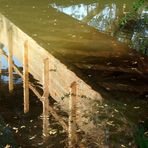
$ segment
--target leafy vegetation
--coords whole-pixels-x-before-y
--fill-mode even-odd
[[[135,21],[137,18],[137,13],[139,9],[143,6],[144,6],[145,2],[145,0],[138,0],[134,3],[133,4],[133,8],[131,12],[127,13],[126,13],[124,17],[120,19],[119,24],[120,27],[124,27],[129,21]]]

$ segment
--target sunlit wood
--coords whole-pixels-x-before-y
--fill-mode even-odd
[[[58,115],[54,109],[50,106],[48,106],[49,111],[52,115],[61,125],[66,132],[68,132],[68,126],[63,119],[63,118]],[[29,87],[38,98],[40,101],[43,101],[43,98],[33,85],[30,81],[29,83]],[[16,67],[13,63],[13,67],[16,73],[22,78],[23,78],[23,74],[21,73],[17,67],[17,65]],[[8,59],[8,56],[2,51],[1,50],[0,52],[2,52],[3,56],[7,59]]]
[[[27,40],[24,44],[23,57],[23,79],[24,93],[24,113],[27,113],[29,110],[29,79],[28,64],[28,42]]]
[[[9,80],[9,92],[12,92],[14,88],[13,83],[13,65],[12,67],[13,61],[13,31],[11,26],[8,31],[8,66]]]
[[[15,58],[21,63],[23,63],[23,56],[21,48],[23,45],[24,41],[28,40],[29,42],[29,58],[28,56],[29,64],[29,71],[33,76],[35,79],[39,81],[39,83],[43,85],[43,74],[42,76],[43,70],[43,64],[41,64],[45,58],[49,58],[51,62],[50,77],[49,90],[51,97],[57,101],[61,107],[61,109],[67,112],[69,108],[69,102],[65,99],[61,99],[63,96],[69,92],[69,88],[71,84],[71,82],[76,81],[78,82],[81,89],[78,88],[78,100],[78,104],[80,104],[84,101],[86,100],[80,97],[86,95],[86,98],[90,98],[91,99],[87,99],[87,103],[83,108],[79,107],[78,106],[79,114],[79,118],[82,119],[77,122],[77,123],[81,129],[88,131],[88,132],[94,128],[92,124],[85,125],[84,126],[82,120],[83,122],[86,118],[86,117],[82,115],[84,114],[84,110],[88,109],[89,111],[89,107],[87,104],[91,103],[94,99],[101,101],[102,99],[101,95],[97,92],[93,90],[90,86],[81,79],[72,71],[65,65],[38,44],[31,38],[17,27],[13,24],[6,18],[2,15],[0,15],[0,16],[3,20],[3,23],[2,21],[4,27],[1,29],[3,30],[1,36],[3,36],[2,40],[1,41],[7,48],[7,41],[4,36],[6,31],[5,24],[12,25],[14,30],[13,35],[15,39],[14,41],[13,39],[13,46]],[[58,117],[55,111],[53,115],[56,119],[60,120],[63,125],[61,125],[65,128],[67,126],[62,119]],[[37,91],[33,91],[37,94],[38,94],[38,99],[43,100],[40,95]],[[33,90],[35,90],[33,86],[29,84],[29,87]],[[52,72],[51,69],[56,69]],[[54,111],[51,109],[47,109],[52,111]]]
[[[71,85],[70,89],[70,93],[69,106],[69,130],[68,132],[69,136],[68,134],[69,140],[69,148],[75,148],[78,140],[77,138],[76,129],[77,129],[76,126],[76,112],[77,96],[77,90],[76,86],[77,88],[77,83],[75,82],[74,81]]]
[[[1,61],[2,55],[1,49],[2,50],[0,47],[0,75],[1,77],[2,67],[2,59]]]
[[[49,99],[48,101],[49,93],[49,59],[45,59],[44,61],[44,65],[43,80],[43,98],[42,96],[43,100],[42,102],[43,104],[43,135],[46,137],[48,137],[49,133],[48,135],[49,120]]]

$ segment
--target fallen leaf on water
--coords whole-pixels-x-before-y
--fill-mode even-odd
[[[133,61],[132,64],[134,65],[138,63],[137,61]]]
[[[35,135],[29,138],[31,140],[35,138],[37,136]]]
[[[30,122],[33,122],[33,120],[30,120]]]
[[[21,126],[21,129],[26,128],[26,126]]]
[[[6,127],[10,126],[8,125],[10,124],[6,124]]]
[[[128,145],[131,146],[132,144],[130,141]]]
[[[107,122],[108,125],[113,126],[114,126],[113,121],[111,121]]]
[[[125,145],[121,144],[123,145],[120,146],[125,148]]]
[[[56,134],[56,130],[53,130],[49,131],[49,134],[52,135]]]
[[[43,142],[39,143],[37,144],[39,145],[43,145]]]
[[[111,89],[109,87],[105,87],[107,88],[105,89],[109,91]]]
[[[10,148],[10,145],[8,144],[4,147],[6,148]]]
[[[131,78],[131,81],[136,81],[136,79],[135,78]]]
[[[105,104],[103,105],[106,107],[109,105]]]
[[[1,131],[0,135],[4,135],[3,134]]]
[[[14,130],[18,130],[18,128],[14,127],[13,128]]]
[[[108,61],[107,65],[111,65],[113,63],[109,62]]]
[[[119,111],[116,109],[113,110],[118,113]]]
[[[15,130],[15,133],[18,133],[18,128],[14,127],[13,126],[13,130]]]
[[[143,134],[146,136],[148,136],[148,131]]]

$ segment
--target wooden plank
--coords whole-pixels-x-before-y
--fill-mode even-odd
[[[23,80],[24,94],[24,113],[27,113],[29,110],[29,79],[28,64],[28,41],[25,41],[24,45],[23,56]]]
[[[12,35],[13,37],[13,32],[12,27],[8,28],[9,30],[8,31],[8,35],[7,33],[8,37],[8,66],[9,80],[9,92],[12,92],[14,88],[13,83],[13,39]]]
[[[0,47],[0,75],[1,77],[2,67],[2,59],[1,61],[2,55],[1,49],[2,50]]]
[[[48,58],[44,60],[44,64],[43,79],[43,98],[42,96],[43,100],[42,102],[43,106],[43,133],[44,137],[48,137],[49,133],[48,131],[49,127],[49,99],[48,101],[49,93],[49,60]]]
[[[77,96],[77,90],[76,86],[77,88],[77,83],[75,82],[73,82],[70,87],[70,92],[69,107],[69,123],[68,121],[69,125],[69,129],[68,133],[69,141],[69,148],[75,148],[78,141],[77,136],[76,129],[77,131],[76,124],[76,116],[77,108],[76,110]]]

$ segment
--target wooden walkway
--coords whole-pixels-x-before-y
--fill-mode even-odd
[[[72,120],[72,116],[69,116],[69,126],[58,116],[50,106],[45,106],[48,104],[47,93],[58,102],[63,110],[68,113],[77,114],[77,119],[76,117],[78,127],[93,136],[93,131],[98,131],[95,125],[91,122],[85,116],[86,111],[93,111],[93,102],[96,101],[101,102],[102,98],[100,94],[100,86],[104,88],[108,91],[113,90],[137,92],[144,93],[147,89],[147,84],[137,85],[140,83],[134,81],[130,86],[128,81],[134,78],[142,78],[142,83],[146,83],[148,79],[146,75],[148,74],[148,58],[139,54],[121,43],[117,42],[114,38],[103,34],[93,28],[66,15],[50,7],[48,9],[48,1],[39,1],[33,0],[27,1],[19,0],[0,0],[1,3],[0,8],[0,12],[5,15],[0,15],[0,41],[9,51],[9,55],[5,56],[8,58],[9,66],[9,90],[13,91],[13,80],[12,70],[14,69],[24,80],[24,112],[29,111],[29,106],[28,89],[30,88],[43,103],[43,112],[47,118],[48,109],[58,121],[59,120],[64,129],[68,131],[75,127],[72,126],[70,120]],[[43,96],[38,93],[30,82],[28,84],[28,73],[32,74],[42,85],[45,92]],[[12,67],[12,58],[13,56],[24,65],[24,70],[22,74],[14,64]],[[122,84],[120,80],[118,82],[118,73],[120,78],[121,77],[128,82]],[[75,108],[76,103],[77,113],[73,112],[71,108]],[[46,129],[47,124],[43,124],[45,125],[43,129]],[[97,140],[97,134],[93,138]],[[71,92],[77,93],[73,96]],[[45,117],[44,123],[48,120]],[[111,81],[107,79],[111,77]],[[76,102],[72,103],[76,98]],[[114,80],[114,73],[116,78]]]
[[[77,126],[82,130],[86,131],[88,133],[95,129],[95,125],[94,127],[92,122],[91,125],[89,121],[84,115],[85,111],[93,109],[90,107],[94,100],[102,101],[102,98],[99,93],[95,91],[88,85],[82,80],[78,77],[63,64],[35,42],[35,41],[23,32],[2,15],[0,15],[0,27],[1,25],[0,34],[0,39],[1,43],[8,49],[8,56],[1,48],[1,53],[6,57],[8,61],[9,79],[9,91],[12,92],[13,90],[13,69],[21,76],[23,80],[24,90],[24,113],[27,113],[29,110],[29,90],[30,88],[43,103],[43,131],[45,136],[49,135],[47,134],[48,125],[48,111],[60,122],[64,129],[68,132],[70,141],[68,146],[73,147],[77,142],[77,138],[76,134]],[[49,104],[49,100],[48,99],[49,95],[56,100],[64,111],[68,112],[69,116],[69,124],[67,125],[64,121],[53,109]],[[42,97],[29,81],[29,73],[33,75],[35,79],[36,79],[42,84],[44,93]],[[23,67],[23,74],[18,69],[13,63],[13,56],[17,59],[22,63]]]

